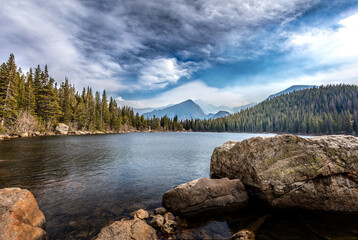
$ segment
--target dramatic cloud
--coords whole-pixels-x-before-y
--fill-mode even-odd
[[[225,105],[238,105],[252,100],[254,94],[257,99],[263,99],[269,89],[276,93],[281,83],[288,83],[293,79],[301,81],[348,69],[350,65],[355,64],[358,54],[357,41],[358,4],[348,0],[278,0],[274,1],[258,0],[177,0],[173,1],[163,0],[70,0],[56,1],[34,0],[14,0],[2,2],[0,10],[0,60],[5,61],[10,53],[14,53],[19,66],[26,68],[48,64],[51,73],[57,81],[63,81],[66,76],[78,88],[91,86],[96,90],[106,89],[111,96],[121,96],[125,99],[136,99],[147,100],[146,105],[157,104],[156,99],[167,96],[166,94],[178,94],[178,101],[184,97],[195,99],[204,98],[199,89],[192,91],[184,87],[199,87],[197,79],[200,79],[204,93],[215,94],[215,98],[206,98],[217,106],[226,101]],[[263,89],[262,93],[248,94],[237,89]],[[194,95],[184,94],[184,90]],[[340,81],[330,78],[332,82]]]
[[[159,58],[154,60],[150,61],[140,70],[139,81],[138,87],[147,87],[150,89],[163,88],[172,83],[176,83],[180,78],[184,76],[189,77],[188,70],[178,65],[177,61],[173,58],[169,59]]]

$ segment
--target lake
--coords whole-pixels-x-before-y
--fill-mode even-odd
[[[260,134],[218,133],[135,133],[131,134],[122,134],[43,137],[5,140],[0,142],[0,188],[9,187],[18,187],[31,190],[46,218],[48,239],[90,239],[97,235],[101,228],[116,220],[130,216],[130,213],[140,208],[151,210],[161,205],[162,194],[176,185],[202,177],[209,177],[210,159],[214,148],[229,140],[243,140]],[[317,231],[324,236],[357,237],[358,223],[357,216],[317,214],[301,211],[286,211],[273,213],[268,210],[254,209],[246,213],[238,213],[213,219],[199,219],[190,223],[193,228],[215,238],[219,236],[227,239],[234,232],[269,211],[272,216],[260,230],[261,239],[286,239],[291,236],[294,240],[307,236],[311,239],[321,239]]]

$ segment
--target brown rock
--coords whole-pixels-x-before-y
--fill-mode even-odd
[[[167,220],[163,226],[162,226],[161,230],[165,233],[170,233],[174,232],[174,228],[178,225],[177,224],[175,221],[169,220],[168,221]]]
[[[279,136],[265,138],[257,137],[238,142],[231,141],[215,149],[211,161],[211,177],[221,178],[240,179],[250,194],[269,203],[273,206],[282,207],[296,207],[314,210],[353,212],[358,212],[358,183],[357,179],[358,163],[358,138],[351,136],[325,136],[310,138],[304,138],[292,135],[277,135]]]
[[[150,225],[154,227],[155,228],[161,228],[164,224],[164,217],[162,215],[156,214],[158,215],[153,216],[152,220],[150,221]]]
[[[164,207],[158,207],[160,208],[156,208],[154,211],[154,214],[158,214],[163,215],[168,212],[167,211]]]
[[[235,234],[233,235],[231,239],[234,240],[255,240],[255,235],[253,231],[245,229],[241,230]]]
[[[122,219],[121,221],[117,221],[110,225],[102,229],[100,233],[95,240],[150,240],[154,240],[158,239],[157,235],[155,230],[144,221],[139,219],[130,220],[126,220]]]
[[[248,201],[248,196],[244,186],[239,180],[217,179],[201,178],[188,183],[182,184],[168,191],[163,195],[162,200],[163,206],[175,214],[188,216],[193,215],[197,215],[204,212],[228,210],[235,208],[236,209],[242,209],[247,207]]]
[[[140,209],[135,212],[134,213],[134,218],[143,219],[141,220],[148,218],[149,216],[148,212],[142,209]]]
[[[165,222],[168,222],[166,221],[170,220],[174,221],[175,220],[175,216],[170,212],[169,212],[165,214],[164,217]]]
[[[45,218],[42,212],[41,212],[35,199],[31,192],[18,188],[6,188],[0,190],[0,239],[13,240],[25,239],[28,240],[38,240],[45,239],[46,233],[43,229],[45,225]]]

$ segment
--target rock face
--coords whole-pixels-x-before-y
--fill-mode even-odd
[[[102,229],[100,233],[95,240],[144,240],[142,239],[150,240],[154,240],[158,239],[155,230],[144,221],[140,219],[126,220],[122,219],[121,221],[117,221],[110,225]]]
[[[56,126],[56,133],[63,135],[67,135],[69,130],[69,126],[65,124],[61,123],[60,122],[58,126]]]
[[[219,210],[228,210],[233,208],[238,209],[247,208],[248,196],[244,186],[239,180],[217,179],[201,178],[188,183],[182,184],[166,192],[162,198],[162,203],[164,207],[175,214],[187,216],[193,215],[197,215],[201,213]]]
[[[42,212],[41,212],[35,199],[31,192],[18,188],[6,188],[0,190],[0,239],[15,240],[21,239],[38,240],[45,239],[46,233],[43,229],[45,225],[45,218]]]
[[[308,138],[303,138],[292,135],[280,135],[267,138],[257,137],[238,142],[230,141],[215,149],[211,159],[210,173],[212,178],[220,178],[227,177],[231,179],[240,179],[251,195],[267,202],[273,206],[280,207],[296,207],[314,210],[320,210],[344,212],[358,212],[358,139],[352,136],[327,136]]]

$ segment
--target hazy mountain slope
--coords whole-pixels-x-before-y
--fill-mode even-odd
[[[152,118],[154,115],[159,118],[164,116],[167,115],[167,117],[172,118],[176,115],[178,116],[178,120],[195,119],[202,119],[206,118],[206,115],[202,110],[199,105],[198,105],[191,100],[190,99],[181,103],[165,108],[156,110],[142,114],[146,117]]]
[[[245,105],[232,108],[223,105],[217,106],[215,106],[204,101],[199,99],[194,102],[199,105],[205,114],[208,114],[206,115],[217,113],[221,111],[225,111],[231,113],[235,113],[240,111],[243,109],[249,108],[250,107],[256,105],[256,103],[252,103]]]
[[[266,100],[268,100],[275,97],[279,96],[283,94],[286,94],[291,92],[296,91],[307,89],[315,87],[318,87],[315,85],[294,85],[284,90],[274,94],[270,95]]]
[[[211,117],[209,118],[211,119],[215,119],[228,116],[232,113],[225,111],[220,111]]]

